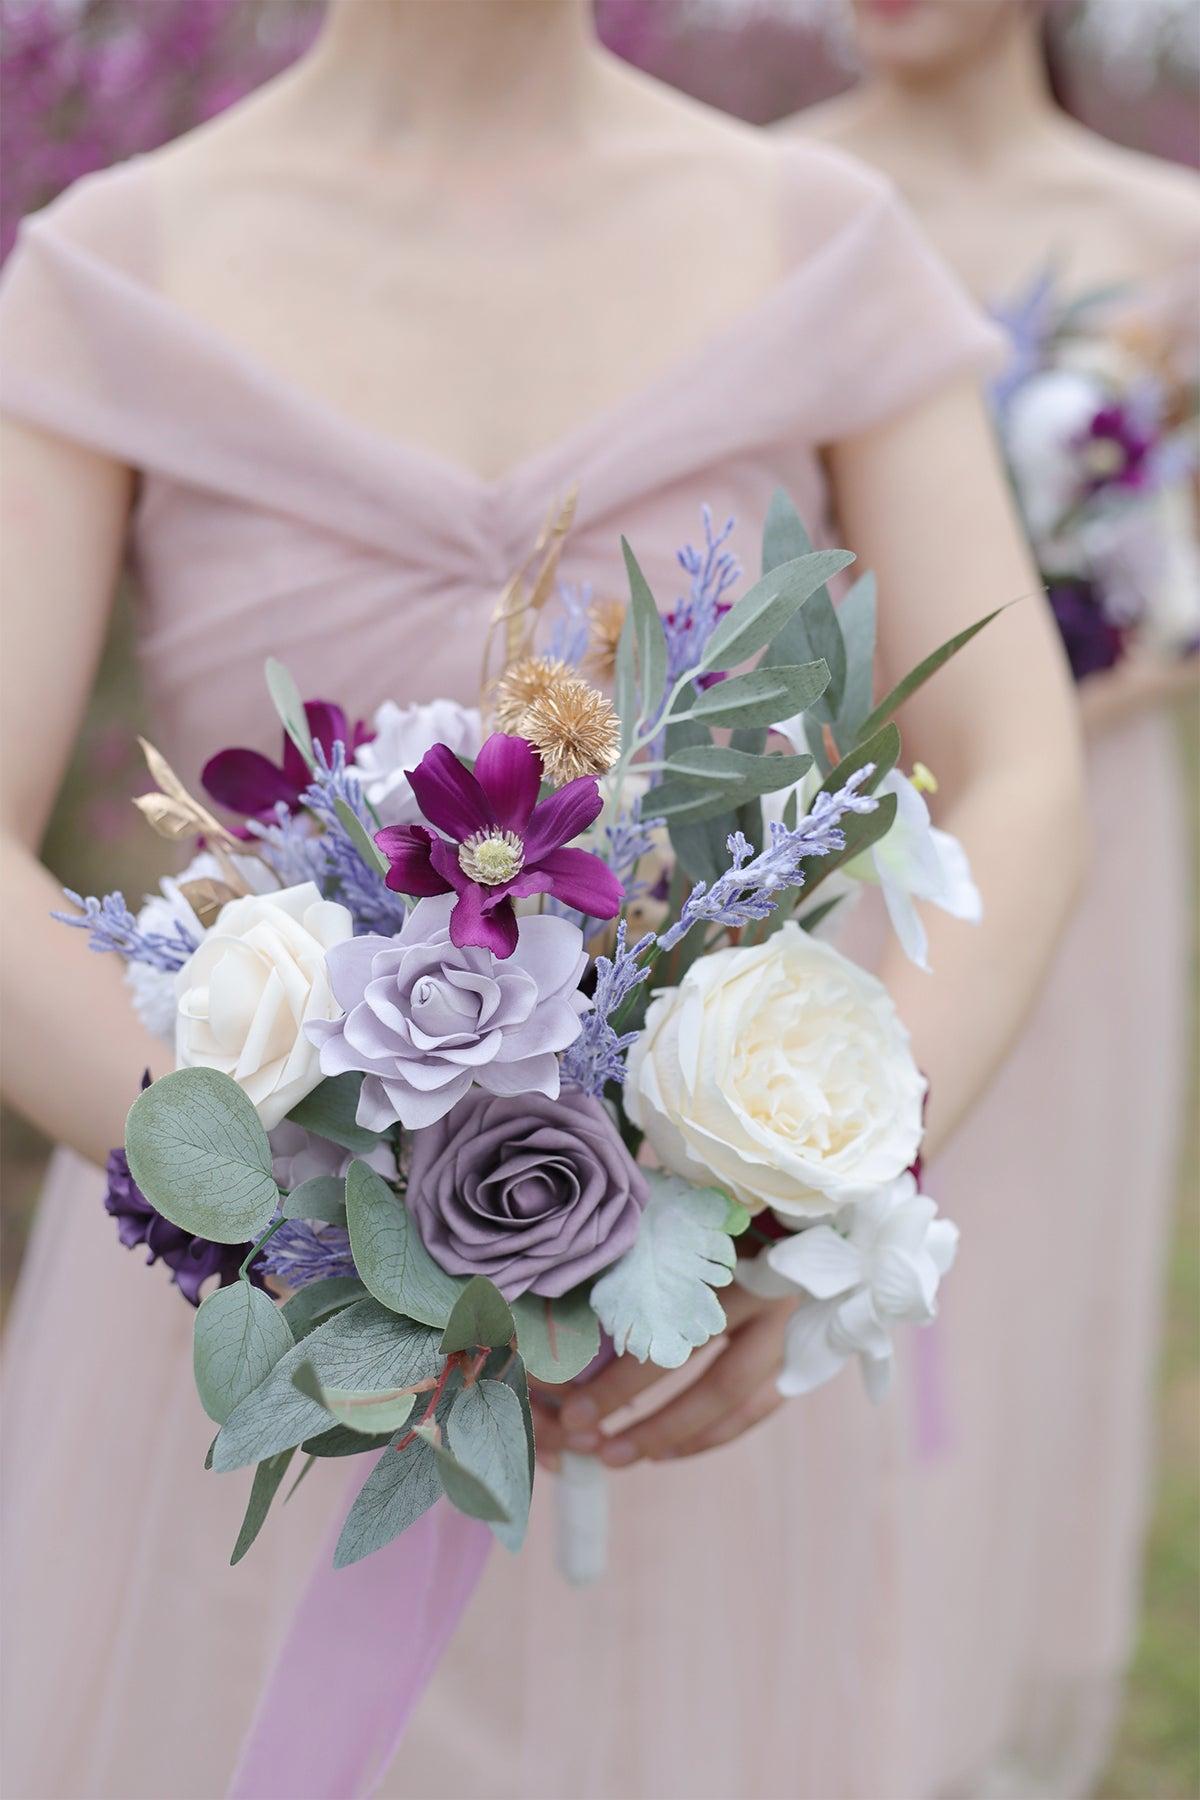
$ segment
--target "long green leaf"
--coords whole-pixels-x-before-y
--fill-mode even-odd
[[[634,629],[636,636],[641,692],[640,715],[648,721],[660,705],[665,687],[667,668],[667,649],[663,625],[654,598],[627,540],[622,538],[621,543],[630,589]]]
[[[804,895],[811,895],[831,873],[868,849],[888,832],[895,821],[897,806],[896,794],[885,794],[870,814],[848,814],[843,822],[845,849],[826,856],[806,858],[801,865],[806,874]]]
[[[821,721],[831,720],[841,701],[846,671],[846,654],[837,614],[826,587],[822,586],[776,636],[763,658],[762,667],[798,663],[817,658],[825,660],[831,674],[827,690],[812,701],[812,709]],[[788,497],[779,491],[772,497],[764,538],[764,563],[786,552],[792,559],[812,553],[809,535]]]
[[[338,796],[334,797],[334,809],[340,823],[366,866],[381,876],[386,875],[390,866],[387,858],[377,845],[367,829],[345,800]]]
[[[347,1567],[391,1542],[441,1499],[443,1490],[433,1452],[426,1443],[418,1439],[401,1451],[391,1449],[380,1456],[348,1513],[334,1555],[334,1568]]]
[[[256,1469],[245,1513],[230,1560],[231,1566],[235,1566],[247,1554],[260,1532],[276,1494],[294,1454],[294,1449],[288,1449],[261,1462]]]
[[[302,698],[294,680],[286,666],[273,658],[268,658],[265,665],[265,677],[269,695],[286,732],[310,771],[315,768],[313,745]]]
[[[143,1193],[171,1223],[195,1235],[226,1244],[254,1241],[262,1235],[275,1213],[278,1198],[268,1138],[249,1099],[230,1077],[212,1069],[195,1066],[164,1075],[141,1093],[131,1107],[126,1124],[126,1149],[132,1176]]]
[[[947,641],[928,656],[903,678],[867,717],[859,729],[858,736],[861,740],[870,736],[933,675],[1003,611],[1007,607],[999,607]]]
[[[654,814],[667,820],[697,821],[720,815],[766,793],[795,785],[812,764],[810,756],[752,756],[735,750],[713,747],[709,774],[693,764],[687,769],[673,761],[667,767],[678,779],[668,779],[653,791]],[[693,752],[692,757],[699,758],[702,752]]]

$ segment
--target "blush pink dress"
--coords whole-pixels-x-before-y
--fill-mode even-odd
[[[816,528],[829,528],[819,448],[894,415],[990,357],[994,338],[884,185],[821,149],[780,148],[780,278],[758,305],[654,382],[491,483],[403,443],[349,423],[162,297],[151,175],[139,164],[88,181],[29,225],[4,283],[4,405],[12,415],[119,459],[140,474],[128,549],[140,596],[140,651],[162,746],[188,781],[215,746],[276,740],[260,672],[267,653],[285,657],[302,687],[366,712],[384,699],[475,698],[480,642],[495,599],[555,499],[577,482],[580,507],[562,573],[603,593],[622,592],[619,532],[627,533],[662,601],[676,596],[675,547],[694,533],[701,502],[739,518],[748,563],[772,489],[782,484]],[[1023,1317],[1055,1311],[1051,1270],[1005,1306],[1032,1253],[1009,1234],[1036,1211],[1027,1193],[976,1189],[978,1156],[959,1187],[950,1157],[935,1190],[964,1228],[963,1272],[948,1283],[945,1327],[906,1358],[896,1392],[876,1411],[851,1373],[704,1461],[639,1468],[614,1478],[611,1574],[586,1593],[567,1588],[553,1568],[552,1480],[539,1484],[528,1546],[519,1561],[498,1550],[381,1791],[413,1800],[782,1800],[915,1800],[972,1791],[1007,1740],[1031,1661],[1025,1602],[1040,1498]],[[203,1471],[210,1428],[191,1389],[191,1312],[164,1277],[118,1247],[97,1172],[64,1152],[55,1159],[10,1321],[4,1467],[5,1793],[48,1800],[212,1800],[224,1791],[256,1697],[351,1474],[344,1462],[321,1463],[235,1571],[227,1567],[248,1484]],[[1030,1167],[1050,1147],[1065,1174],[1075,1149],[1029,1143]],[[379,1593],[403,1633],[405,1594]],[[832,182],[854,194],[827,224]],[[996,1129],[1020,1137],[1022,1118],[1003,1109]]]

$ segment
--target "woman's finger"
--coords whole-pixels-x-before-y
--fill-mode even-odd
[[[677,1455],[684,1445],[698,1439],[706,1440],[728,1419],[737,1417],[766,1390],[772,1389],[781,1364],[783,1334],[789,1309],[772,1308],[758,1314],[733,1333],[727,1345],[694,1384],[649,1417],[614,1435],[602,1448],[602,1459],[610,1466],[621,1467],[641,1458],[660,1459]]]
[[[682,1458],[692,1456],[725,1444],[744,1434],[773,1414],[785,1402],[773,1377],[762,1388],[712,1427],[679,1445],[673,1452],[673,1457]]]

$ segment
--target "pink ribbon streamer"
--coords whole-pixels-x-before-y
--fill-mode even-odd
[[[334,1570],[332,1557],[344,1516],[339,1512],[263,1692],[228,1791],[231,1800],[365,1800],[373,1792],[396,1753],[410,1717],[438,1663],[481,1576],[492,1540],[487,1527],[462,1515],[443,1499],[390,1545],[348,1568]]]

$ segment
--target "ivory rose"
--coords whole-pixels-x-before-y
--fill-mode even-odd
[[[342,1010],[333,995],[326,968],[326,951],[352,938],[352,914],[341,904],[324,900],[313,882],[274,893],[237,899],[223,907],[212,928],[177,977],[176,1066],[207,1066],[229,1074],[249,1097],[267,1131],[273,1128],[322,1080],[318,1051],[304,1033],[306,1023],[335,1018]]]
[[[754,1211],[768,1205],[781,1215],[805,1218],[827,1215],[897,1177],[913,1162],[920,1141],[924,1082],[912,1058],[908,1036],[882,983],[791,922],[761,945],[718,950],[694,963],[679,987],[659,993],[649,1007],[645,1029],[629,1054],[624,1107],[664,1166],[701,1184],[718,1184]]]

